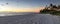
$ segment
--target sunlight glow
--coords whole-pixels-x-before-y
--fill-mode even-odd
[[[23,8],[25,9],[21,8],[16,8],[12,7],[5,5],[7,6],[0,6],[0,12],[38,12],[42,9],[44,8],[42,7],[38,8],[40,7],[34,9],[32,8]]]

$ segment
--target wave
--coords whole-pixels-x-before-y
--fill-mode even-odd
[[[17,15],[24,15],[35,14],[32,12],[22,12],[18,13],[0,13],[0,16],[6,16]]]

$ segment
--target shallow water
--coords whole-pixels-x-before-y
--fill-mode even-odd
[[[60,24],[60,18],[57,16],[52,15],[48,14],[29,14],[27,15],[15,15],[5,16],[1,16],[0,19],[0,24]]]

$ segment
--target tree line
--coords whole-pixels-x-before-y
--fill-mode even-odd
[[[41,10],[40,9],[40,13],[41,13],[45,14],[43,13],[48,14],[60,15],[60,5],[56,6],[56,5],[51,4],[48,6],[46,5],[45,9]]]

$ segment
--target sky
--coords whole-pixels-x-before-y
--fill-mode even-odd
[[[11,12],[39,12],[39,10],[43,9],[45,6],[50,4],[51,3],[55,5],[59,5],[60,4],[60,0],[0,0],[0,12],[5,12],[3,11],[8,12],[8,11]]]

